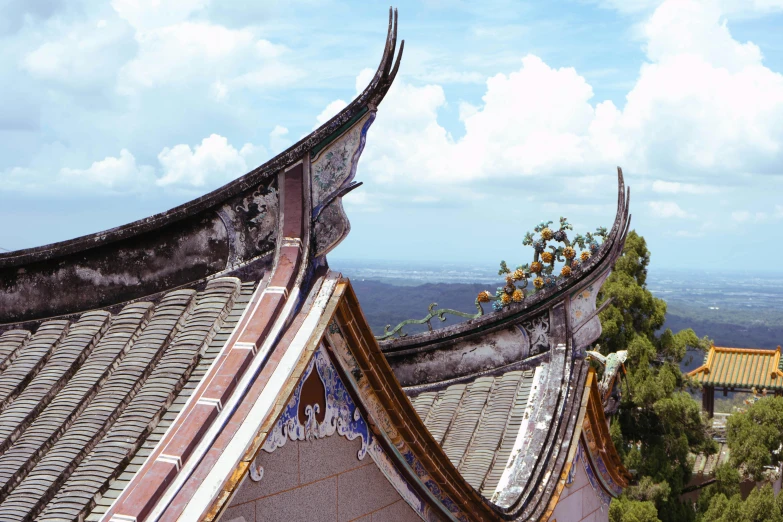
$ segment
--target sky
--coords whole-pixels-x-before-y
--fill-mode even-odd
[[[582,0],[541,2],[427,0],[399,2],[399,37],[406,40],[400,72],[371,127],[356,179],[365,184],[344,198],[353,232],[331,255],[330,259],[495,264],[502,258],[513,264],[528,262],[533,255],[521,240],[538,222],[567,216],[577,233],[612,224],[616,200],[616,166],[621,166],[631,187],[632,227],[647,239],[655,267],[781,272],[783,205],[783,0]],[[387,24],[388,4],[376,2],[189,0],[0,0],[0,251],[33,247],[103,230],[160,212],[211,191],[270,159],[336,113],[367,84],[381,56]]]

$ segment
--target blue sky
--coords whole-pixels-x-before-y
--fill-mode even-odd
[[[623,166],[632,194],[633,227],[648,239],[655,267],[781,271],[775,260],[783,254],[783,50],[783,0],[615,0],[539,2],[429,0],[399,3],[399,33],[407,42],[400,73],[371,130],[356,178],[366,183],[344,199],[354,229],[332,258],[494,264],[501,258],[519,264],[531,256],[521,244],[524,233],[541,220],[567,216],[579,232],[612,223],[616,193],[615,166]],[[0,95],[0,248],[14,250],[58,241],[116,226],[165,210],[220,186],[272,157],[339,110],[366,83],[379,58],[386,31],[387,5],[375,2],[164,0],[65,1],[1,0],[0,5]]]

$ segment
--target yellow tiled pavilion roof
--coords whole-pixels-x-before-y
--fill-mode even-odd
[[[687,374],[702,385],[711,386],[765,389],[770,390],[783,390],[783,372],[780,345],[776,350],[733,348],[717,347],[712,346],[706,357],[703,365]]]

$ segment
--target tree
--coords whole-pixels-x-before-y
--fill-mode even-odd
[[[723,493],[719,493],[713,497],[707,510],[701,520],[712,522],[783,522],[780,506],[781,495],[776,499],[771,486],[767,484],[762,489],[754,489],[744,502],[739,494],[735,494],[729,498]]]
[[[661,522],[657,515],[657,510],[655,504],[649,501],[631,501],[622,497],[611,503],[609,511],[609,522]]]
[[[613,503],[616,521],[626,522],[625,514],[646,512],[652,504],[657,510],[657,518],[664,522],[681,522],[695,519],[695,513],[691,507],[680,502],[679,497],[690,475],[689,452],[715,452],[715,444],[708,435],[706,423],[699,404],[685,391],[689,383],[678,368],[689,346],[705,349],[710,345],[707,338],[699,339],[691,328],[675,333],[668,329],[658,334],[665,321],[666,303],[652,295],[645,285],[650,257],[644,238],[632,230],[627,237],[623,252],[598,296],[599,303],[613,297],[613,302],[600,314],[603,330],[599,343],[603,354],[628,349],[626,364],[627,385],[611,432],[614,440],[622,442],[618,447],[628,469],[636,470],[639,481],[637,486],[629,487],[620,500]]]
[[[733,467],[730,463],[725,463],[715,467],[715,477],[716,481],[702,490],[699,495],[697,503],[697,520],[700,522],[709,522],[712,520],[706,517],[706,512],[713,512],[718,508],[712,506],[714,498],[722,496],[724,500],[718,500],[716,506],[723,506],[726,500],[740,494],[740,475],[737,469]]]
[[[776,464],[781,460],[780,450],[783,443],[783,397],[767,397],[757,401],[744,411],[736,412],[729,417],[727,424],[727,441],[730,451],[731,462],[735,467],[743,469],[746,475],[756,481],[762,480],[764,467]]]

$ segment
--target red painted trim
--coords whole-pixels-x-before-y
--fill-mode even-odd
[[[263,391],[268,382],[308,314],[308,310],[304,309],[297,316],[277,345],[274,351],[244,398],[226,424],[218,437],[192,474],[190,478],[178,493],[161,518],[159,522],[174,522],[180,516],[200,485],[210,472],[250,412],[255,402]],[[225,476],[224,483],[230,478]],[[288,397],[282,399],[287,401]]]
[[[145,520],[218,416],[217,406],[200,403],[199,399],[216,399],[225,404],[256,354],[247,344],[251,343],[257,349],[262,345],[288,298],[288,292],[293,288],[298,270],[302,262],[302,249],[296,246],[281,246],[267,286],[257,291],[257,298],[248,305],[250,311],[235,329],[225,351],[218,357],[183,411],[128,486],[105,515],[106,521],[116,514],[135,518],[140,522]],[[304,195],[304,166],[300,163],[284,174],[281,207],[282,225],[279,243],[290,237],[302,241],[305,200]],[[252,389],[267,381],[281,354],[273,352]],[[223,431],[231,431],[237,414],[233,414]],[[200,472],[205,461],[212,462],[210,450],[196,469]],[[213,446],[223,447],[224,439],[222,432]],[[194,482],[191,478],[183,489],[190,491]],[[180,459],[180,467],[171,462],[171,457]],[[162,453],[167,456],[166,460],[157,460]],[[172,511],[179,511],[176,504],[171,505]],[[277,287],[274,292],[266,292],[271,287]],[[244,411],[240,402],[238,410]],[[179,493],[175,500],[183,496]]]

